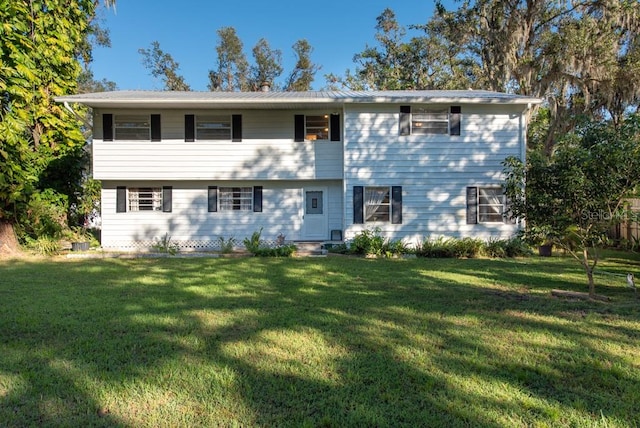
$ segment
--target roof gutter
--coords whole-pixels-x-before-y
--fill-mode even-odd
[[[75,118],[83,123],[86,127],[90,129],[93,128],[93,125],[87,121],[84,117],[80,116],[70,105],[68,101],[64,101],[63,104],[66,110],[68,110]]]

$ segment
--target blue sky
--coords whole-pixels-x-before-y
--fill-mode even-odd
[[[298,39],[307,39],[314,49],[312,60],[323,67],[316,75],[313,89],[321,89],[325,84],[324,74],[333,73],[342,75],[347,68],[354,69],[353,55],[362,51],[367,44],[374,44],[376,19],[386,7],[393,9],[399,23],[404,26],[425,23],[432,16],[434,3],[430,0],[328,0],[306,3],[298,0],[262,1],[221,1],[118,0],[116,10],[102,10],[103,25],[110,30],[111,48],[95,48],[92,69],[96,79],[105,78],[115,82],[121,90],[132,89],[147,90],[162,89],[161,80],[152,77],[142,65],[138,49],[150,47],[152,41],[157,40],[164,51],[170,53],[180,65],[180,71],[193,90],[207,90],[208,71],[216,66],[217,29],[229,26],[234,27],[243,43],[247,57],[251,62],[251,49],[260,38],[266,38],[273,49],[280,49],[283,55],[284,77],[296,62],[291,47]]]

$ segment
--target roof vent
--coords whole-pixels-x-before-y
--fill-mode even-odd
[[[271,85],[270,84],[268,81],[263,81],[260,86],[261,93],[262,92],[269,92],[270,90]]]

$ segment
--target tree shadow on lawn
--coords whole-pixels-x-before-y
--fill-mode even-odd
[[[618,356],[595,345],[601,340],[615,340],[625,346],[637,346],[637,330],[606,332],[612,326],[604,322],[597,335],[588,332],[578,318],[558,323],[576,304],[525,292],[530,274],[515,271],[507,261],[482,261],[491,268],[480,271],[474,260],[438,265],[454,275],[450,279],[431,268],[429,261],[346,260],[204,260],[140,260],[47,264],[47,276],[36,277],[36,283],[5,287],[0,280],[4,326],[0,348],[11,353],[0,359],[0,376],[19,377],[21,387],[0,391],[0,418],[49,425],[64,424],[125,426],[182,420],[176,413],[181,406],[196,419],[181,421],[193,425],[219,423],[272,426],[324,425],[329,426],[503,426],[508,423],[527,425],[537,421],[569,424],[576,417],[607,417],[614,421],[633,422],[633,415],[609,404],[634,393],[616,389],[617,384],[636,385],[620,367],[628,364]],[[18,295],[22,286],[34,298],[49,301],[46,313],[30,313]],[[514,290],[479,287],[464,280],[473,274],[490,282],[507,280]],[[29,278],[30,264],[7,266],[13,276]],[[106,402],[100,387],[121,395]],[[515,347],[500,348],[510,331]],[[574,361],[588,361],[592,366],[586,372]],[[588,311],[596,304],[577,304]],[[181,379],[181,375],[194,376],[198,381]],[[62,279],[64,285],[46,287]],[[553,286],[568,286],[558,280]],[[148,395],[137,404],[136,397]],[[148,403],[154,398],[165,403]]]

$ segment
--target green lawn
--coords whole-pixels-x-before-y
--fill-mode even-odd
[[[427,259],[383,260],[331,257],[303,259],[197,259],[193,258],[20,261],[0,261],[0,426],[336,426],[388,427],[445,426],[501,427],[530,426],[621,427],[640,426],[640,303],[621,276],[597,274],[598,292],[613,298],[608,303],[559,299],[549,296],[552,288],[586,291],[585,278],[578,264],[567,258],[500,260],[445,260]],[[611,252],[601,266],[610,273],[640,272],[640,256]]]

